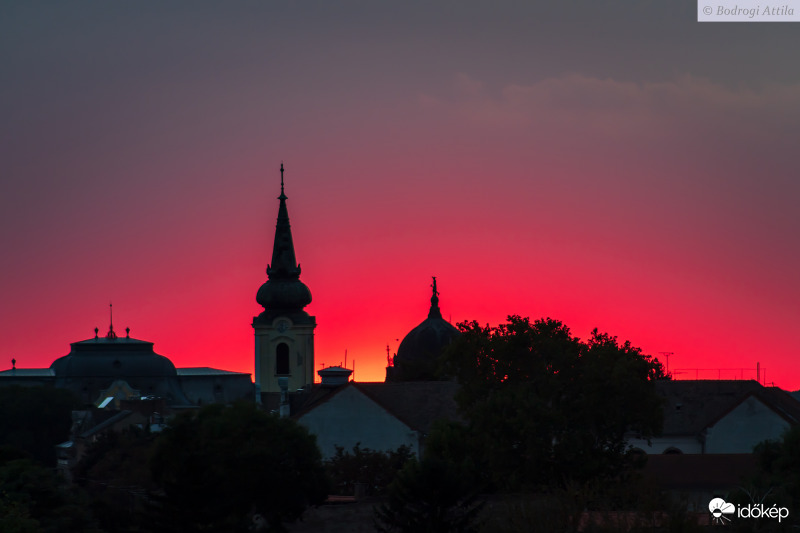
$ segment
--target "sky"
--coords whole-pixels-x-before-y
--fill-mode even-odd
[[[358,381],[383,381],[387,344],[393,354],[403,336],[428,315],[431,276],[437,276],[442,314],[453,323],[469,320],[496,325],[510,315],[558,318],[583,340],[595,327],[666,361],[676,378],[753,378],[759,362],[763,380],[790,390],[800,389],[798,336],[800,191],[800,70],[797,66],[800,32],[794,23],[697,23],[697,3],[683,0],[497,1],[139,1],[3,1],[0,7],[0,369],[44,367],[69,351],[69,344],[108,330],[110,301],[116,330],[153,343],[178,366],[208,366],[252,373],[254,354],[252,319],[262,310],[254,299],[270,259],[283,161],[296,255],[314,299],[306,310],[316,317],[316,367],[348,362]]]

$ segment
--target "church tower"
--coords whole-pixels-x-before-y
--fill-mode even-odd
[[[283,167],[281,163],[281,193],[271,262],[266,269],[268,279],[258,290],[256,300],[265,310],[252,321],[255,334],[255,380],[257,401],[261,399],[261,393],[280,393],[279,378],[288,378],[288,390],[293,391],[313,384],[315,318],[303,310],[312,300],[310,289],[299,279],[301,270],[296,260],[284,190]]]

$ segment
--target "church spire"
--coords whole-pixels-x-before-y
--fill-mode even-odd
[[[284,188],[284,166],[281,162],[280,172],[281,176],[281,194],[278,198],[280,202],[273,247],[272,260],[267,269],[267,274],[270,279],[299,279],[300,271],[300,267],[296,261],[290,223],[286,201],[289,198],[285,195]]]
[[[309,289],[299,280],[301,269],[296,260],[286,200],[284,178],[284,166],[281,162],[280,172],[281,176],[281,193],[279,197],[279,207],[271,261],[268,265],[266,271],[268,279],[266,283],[261,286],[256,296],[257,302],[265,308],[266,315],[272,318],[275,313],[305,312],[301,310],[312,301]]]

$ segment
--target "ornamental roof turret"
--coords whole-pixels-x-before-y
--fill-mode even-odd
[[[288,212],[286,203],[287,197],[284,191],[284,167],[282,162],[280,169],[281,175],[281,193],[278,198],[280,202],[279,207],[271,262],[267,267],[266,272],[269,279],[259,289],[256,296],[256,300],[265,310],[254,320],[261,323],[271,322],[276,316],[283,315],[290,316],[295,322],[310,318],[303,308],[312,302],[311,293],[307,286],[299,280],[301,268],[296,260]]]

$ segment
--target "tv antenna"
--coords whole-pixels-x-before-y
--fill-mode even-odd
[[[674,352],[667,351],[658,352],[662,355],[665,356],[666,360],[666,373],[669,374],[669,360],[670,356],[674,355]]]

